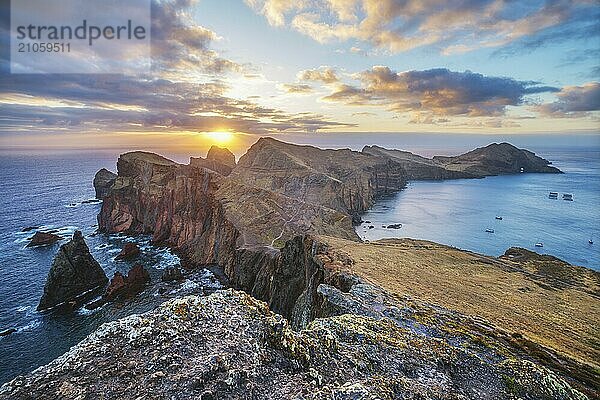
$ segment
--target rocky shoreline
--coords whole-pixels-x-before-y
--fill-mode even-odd
[[[491,145],[459,156],[428,159],[405,152],[368,146],[361,152],[300,146],[262,138],[236,164],[233,155],[224,149],[211,149],[206,159],[192,159],[189,165],[181,165],[152,153],[134,152],[120,156],[116,177],[103,172],[94,184],[103,201],[98,221],[101,232],[153,235],[153,242],[173,248],[189,268],[218,264],[233,287],[244,292],[219,291],[205,298],[188,297],[167,302],[153,312],[107,324],[59,359],[1,387],[0,398],[56,398],[139,397],[151,390],[156,398],[490,398],[582,399],[598,397],[598,370],[591,359],[578,359],[477,316],[471,316],[382,287],[386,277],[372,277],[358,268],[362,262],[375,267],[381,262],[400,259],[392,250],[373,258],[370,253],[383,247],[378,242],[367,244],[358,255],[343,250],[361,244],[352,227],[379,196],[401,190],[410,179],[476,178],[506,173],[534,172],[561,173],[546,160],[507,144]],[[508,262],[493,259],[493,272],[509,268]],[[591,278],[594,294],[600,281],[596,272]],[[426,253],[434,257],[446,253],[433,247]],[[527,260],[543,267],[545,260]],[[479,289],[473,287],[474,303]],[[587,322],[594,328],[593,314]],[[438,295],[452,297],[452,291]],[[455,261],[443,258],[449,266]]]

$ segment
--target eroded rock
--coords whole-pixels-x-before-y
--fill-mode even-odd
[[[43,232],[36,232],[31,238],[29,242],[26,247],[31,247],[44,246],[51,245],[62,239],[62,237],[53,233]]]
[[[124,246],[120,253],[115,257],[115,260],[127,260],[132,259],[138,256],[139,256],[140,252],[139,246],[136,244],[131,242],[127,242]]]
[[[38,306],[38,310],[42,310],[54,307],[58,305],[75,301],[77,298],[86,293],[102,287],[106,284],[108,280],[103,270],[97,261],[92,256],[81,232],[76,230],[71,240],[67,243],[61,246],[53,261],[52,265],[48,274],[42,297]]]
[[[150,277],[148,271],[139,264],[135,264],[129,271],[127,275],[124,275],[119,272],[116,272],[110,282],[103,297],[103,301],[111,301],[131,297],[142,291],[145,285],[150,281]]]

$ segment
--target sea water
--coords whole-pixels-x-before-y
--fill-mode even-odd
[[[6,152],[0,153],[0,331],[11,328],[17,332],[0,338],[0,385],[20,374],[26,373],[60,356],[103,323],[135,313],[140,313],[152,309],[165,300],[166,295],[157,293],[157,287],[152,285],[132,299],[121,303],[111,303],[92,311],[83,308],[69,314],[41,313],[36,310],[52,260],[60,245],[69,240],[76,229],[81,230],[92,254],[111,278],[116,271],[126,274],[135,262],[140,262],[149,272],[153,283],[158,283],[164,268],[179,264],[179,258],[167,249],[153,246],[148,235],[132,238],[121,235],[96,234],[98,213],[102,205],[84,202],[94,198],[93,178],[96,171],[103,167],[115,171],[119,152],[78,152],[77,151],[33,154]],[[52,246],[26,248],[27,240],[37,231],[55,230],[64,239]],[[143,255],[134,261],[115,261],[114,258],[128,241],[136,241]],[[199,292],[201,288],[219,284],[208,271],[197,280],[187,282],[180,292]],[[37,227],[25,233],[22,228]]]
[[[558,257],[572,264],[600,270],[600,149],[578,148],[569,149],[564,147],[559,149],[539,149],[536,153],[548,159],[565,174],[522,174],[469,179],[438,181],[411,181],[403,191],[378,201],[362,218],[365,222],[356,228],[357,234],[365,240],[400,237],[423,239],[489,255],[497,256],[503,254],[509,247],[516,246]],[[562,200],[563,193],[573,194],[573,201]],[[403,224],[400,229],[386,229],[389,224]],[[549,198],[550,191],[559,193],[558,199]]]

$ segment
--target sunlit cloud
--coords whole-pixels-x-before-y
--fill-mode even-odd
[[[589,25],[598,19],[597,3],[582,1],[578,2],[555,0],[536,2],[507,2],[499,0],[467,1],[421,0],[396,1],[392,0],[322,0],[289,2],[280,0],[245,0],[248,5],[267,18],[268,22],[275,26],[287,25],[319,42],[359,40],[369,43],[373,46],[395,52],[407,51],[421,46],[436,45],[446,54],[455,54],[483,47],[498,47],[540,34],[552,36],[552,29],[560,30],[563,25]],[[545,38],[541,35],[536,38],[542,42]]]
[[[360,106],[370,105],[383,106],[388,110],[398,113],[413,113],[412,122],[423,123],[432,123],[436,118],[451,116],[482,117],[495,117],[504,115],[508,106],[519,106],[523,104],[527,95],[549,92],[558,92],[557,88],[541,85],[537,82],[518,81],[511,78],[486,76],[469,71],[457,72],[446,69],[436,69],[421,71],[396,72],[385,66],[377,66],[356,75],[361,84],[355,85],[339,83],[330,94],[323,98],[328,101]]]
[[[556,94],[557,100],[553,102],[539,105],[533,108],[537,111],[547,116],[560,118],[569,117],[577,117],[586,116],[593,112],[600,111],[600,82],[591,82],[581,86],[568,86],[563,88]]]

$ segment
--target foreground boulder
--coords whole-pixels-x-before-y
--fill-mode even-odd
[[[144,285],[150,281],[150,277],[148,271],[139,264],[135,264],[130,270],[126,276],[116,271],[103,297],[103,301],[112,301],[123,298],[131,297],[143,290]]]
[[[80,231],[75,231],[72,240],[61,246],[57,254],[54,259],[47,277],[43,295],[37,308],[39,310],[49,309],[63,303],[71,302],[85,293],[104,286],[108,280],[103,270],[99,264],[90,253],[89,249]]]
[[[42,232],[36,232],[30,240],[26,247],[33,247],[51,245],[62,239],[62,237],[58,235],[52,233]]]
[[[137,244],[129,242],[124,245],[124,246],[120,253],[115,257],[115,260],[124,260],[131,259],[136,257],[140,254],[140,250]]]
[[[114,182],[117,176],[116,174],[102,167],[96,174],[94,178],[93,183],[95,190],[96,198],[101,199],[105,197],[108,193]]]
[[[61,357],[24,377],[18,377],[0,388],[0,399],[112,398],[201,399],[513,399],[586,399],[583,395],[554,373],[534,363],[505,352],[500,342],[463,334],[456,328],[468,322],[463,318],[405,300],[401,305],[383,302],[382,293],[367,285],[357,285],[349,295],[324,285],[322,292],[345,314],[314,320],[304,331],[292,331],[285,319],[269,310],[267,305],[242,292],[219,291],[207,297],[190,296],[166,302],[153,311],[107,323]],[[450,341],[443,332],[446,327],[454,330]],[[372,304],[382,298],[375,309]]]

